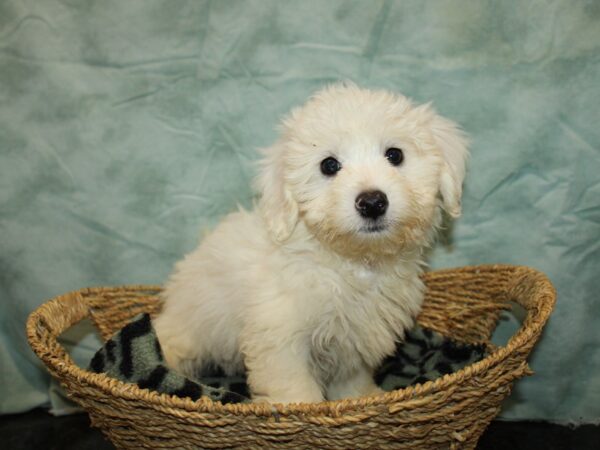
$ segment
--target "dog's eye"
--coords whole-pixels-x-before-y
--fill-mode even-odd
[[[403,162],[404,158],[403,152],[401,149],[397,148],[390,148],[386,150],[385,156],[392,165],[396,166],[400,165]]]
[[[342,167],[339,161],[332,157],[329,157],[321,161],[320,168],[322,173],[327,176],[332,176],[336,174]]]

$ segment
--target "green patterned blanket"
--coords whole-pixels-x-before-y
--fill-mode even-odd
[[[105,344],[94,356],[89,369],[97,373],[103,373],[125,382],[134,383],[143,388],[181,397],[188,397],[194,400],[204,396],[223,403],[237,403],[249,400],[250,395],[245,376],[226,377],[220,368],[206,368],[198,379],[190,379],[166,366],[160,345],[148,314],[143,314],[138,316],[110,339]],[[482,345],[469,345],[458,343],[430,330],[417,326],[407,333],[403,342],[399,343],[394,354],[384,360],[374,375],[377,384],[385,390],[399,389],[418,383],[423,383],[460,369],[483,358],[486,348]]]

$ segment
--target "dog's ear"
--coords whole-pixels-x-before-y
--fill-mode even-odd
[[[270,232],[277,241],[285,241],[292,233],[298,221],[298,206],[286,184],[284,176],[283,151],[283,143],[279,141],[272,146],[262,150],[263,158],[260,162],[259,174],[255,181],[255,187],[260,195],[258,207]]]
[[[441,151],[444,161],[444,166],[442,170],[440,184],[440,192],[442,199],[442,205],[444,209],[451,217],[456,218],[460,216],[461,212],[461,206],[462,186],[465,174],[468,155],[468,140],[464,132],[453,122],[434,113],[431,123],[431,129],[434,139],[436,147]]]

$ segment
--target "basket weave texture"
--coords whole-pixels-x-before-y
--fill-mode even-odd
[[[140,312],[155,314],[160,310],[160,287],[136,286],[85,289],[54,298],[41,306],[30,315],[27,324],[28,339],[35,352],[64,387],[71,398],[88,412],[94,426],[101,428],[117,448],[137,449],[190,448],[207,448],[370,449],[474,449],[480,436],[490,422],[499,412],[502,400],[509,394],[514,380],[531,373],[526,360],[554,306],[555,290],[544,274],[528,267],[501,265],[487,265],[437,271],[424,274],[427,290],[424,307],[418,319],[420,324],[461,342],[489,344],[491,349],[488,357],[459,371],[433,381],[371,397],[307,404],[220,404],[203,397],[195,402],[150,391],[78,367],[57,340],[62,332],[85,318],[90,318],[106,340]],[[502,310],[511,308],[514,301],[525,309],[526,315],[521,327],[505,346],[495,347],[489,341]]]

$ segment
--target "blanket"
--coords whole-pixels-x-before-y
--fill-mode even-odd
[[[193,379],[167,367],[160,345],[148,314],[141,314],[136,317],[103,345],[90,362],[90,370],[96,373],[103,373],[125,382],[138,384],[138,387],[180,397],[187,397],[197,401],[202,395],[224,404],[250,401],[250,393],[244,373],[234,377],[227,377],[219,367],[208,367],[199,369],[199,376]],[[384,390],[400,389],[414,384],[434,380],[446,374],[452,373],[483,358],[486,350],[485,345],[472,345],[456,342],[428,329],[417,326],[405,334],[404,340],[398,343],[394,354],[385,359],[374,375],[375,382]]]

